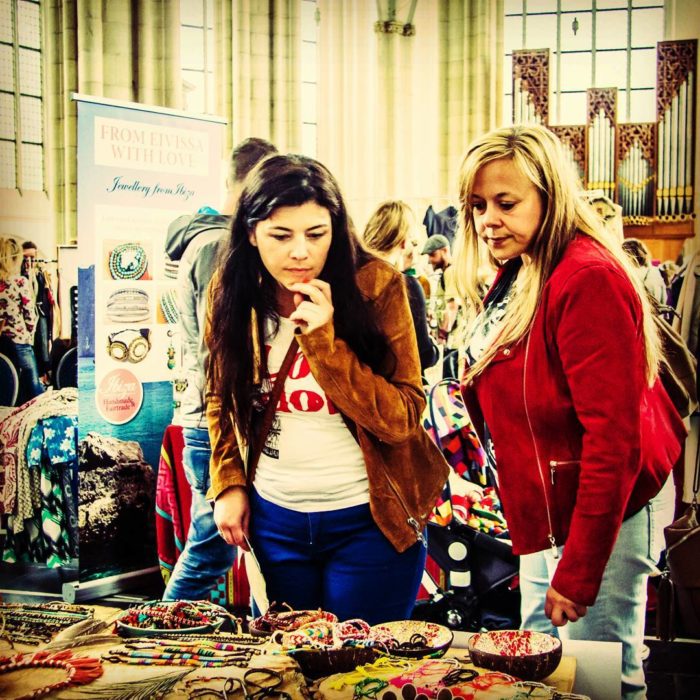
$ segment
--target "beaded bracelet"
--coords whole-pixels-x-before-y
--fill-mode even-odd
[[[176,298],[176,291],[173,289],[168,289],[161,294],[160,299],[160,306],[164,317],[167,323],[174,324],[178,322],[179,318],[179,310]]]
[[[110,294],[106,307],[106,314],[109,321],[127,323],[140,321],[148,319],[150,315],[149,302],[149,297],[147,292],[143,290],[135,288],[124,288],[116,291]]]
[[[159,629],[176,630],[215,624],[222,618],[230,619],[239,625],[240,621],[222,607],[206,601],[152,601],[142,605],[129,608],[118,618],[117,623],[143,629]]]
[[[109,254],[109,259],[108,263],[110,273],[113,279],[132,280],[140,279],[145,274],[148,263],[147,257],[144,247],[137,243],[129,242],[117,245]]]

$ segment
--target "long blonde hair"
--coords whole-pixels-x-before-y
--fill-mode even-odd
[[[621,244],[605,227],[599,216],[582,195],[578,178],[566,157],[559,139],[547,128],[537,125],[517,125],[492,131],[471,143],[462,163],[459,176],[460,228],[454,257],[459,291],[479,311],[484,307],[479,294],[480,241],[475,227],[471,209],[471,195],[476,174],[486,163],[506,158],[535,185],[541,197],[544,214],[540,228],[535,234],[528,255],[532,261],[523,271],[524,277],[519,293],[508,306],[501,331],[495,341],[468,371],[467,381],[480,374],[501,348],[517,343],[529,332],[545,285],[569,244],[579,232],[589,236],[609,251],[625,272],[642,305],[647,379],[651,385],[657,375],[662,351],[646,292]],[[488,253],[490,260],[494,265],[500,264]]]
[[[404,243],[409,234],[414,217],[413,211],[408,204],[399,200],[389,200],[380,204],[370,217],[363,234],[363,244],[369,251],[388,254]]]
[[[18,243],[13,238],[0,238],[0,279],[8,279],[19,274],[21,267],[22,252]]]

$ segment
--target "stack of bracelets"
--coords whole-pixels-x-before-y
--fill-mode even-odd
[[[225,619],[236,620],[223,607],[204,601],[164,601],[159,600],[146,603],[140,606],[128,608],[117,620],[117,624],[145,630],[181,630],[185,632],[189,629],[207,627],[212,629],[221,623]]]
[[[160,299],[160,306],[164,317],[167,323],[174,324],[178,322],[179,318],[179,311],[176,298],[176,289],[168,289],[161,294]]]
[[[107,319],[112,322],[119,323],[132,323],[146,320],[150,317],[149,304],[149,297],[147,292],[141,289],[135,288],[122,288],[111,293],[107,301],[106,312]]]
[[[41,604],[0,603],[0,627],[2,631],[2,636],[8,638],[13,642],[35,645],[50,641],[55,634],[68,627],[83,620],[93,617],[93,611],[85,607],[63,603],[54,602]]]
[[[169,279],[177,279],[179,266],[179,261],[174,261],[167,257],[165,257],[164,272],[164,276]]]
[[[111,649],[102,657],[104,661],[137,665],[165,665],[196,666],[213,668],[232,666],[246,667],[254,655],[261,654],[261,650],[240,644],[220,642],[213,638],[192,641],[180,637],[171,639],[144,639],[127,642],[121,646]]]
[[[277,604],[273,603],[265,614],[251,621],[249,628],[255,634],[269,635],[276,632],[289,632],[318,621],[334,623],[339,619],[332,613],[320,610],[294,610],[285,604],[281,605],[282,609]]]
[[[382,630],[372,629],[365,620],[354,619],[341,622],[330,622],[326,620],[318,620],[292,631],[286,632],[279,632],[273,635],[273,641],[279,641],[285,649],[313,648],[320,649],[337,649],[343,647],[375,647],[382,650],[387,651],[397,646],[397,641]]]
[[[130,242],[120,244],[110,251],[108,264],[110,273],[113,279],[120,280],[137,280],[142,278],[146,272],[148,264],[147,256],[144,248],[140,244]]]

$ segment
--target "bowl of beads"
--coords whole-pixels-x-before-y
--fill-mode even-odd
[[[227,619],[239,622],[222,607],[206,601],[165,601],[157,600],[130,607],[116,619],[116,632],[123,637],[165,637],[192,634],[208,634],[216,632]]]
[[[372,632],[379,643],[392,655],[413,658],[422,658],[428,656],[436,658],[444,655],[452,643],[453,639],[453,632],[447,627],[430,622],[411,620],[403,620],[379,624],[372,627]]]
[[[339,620],[333,613],[321,610],[294,610],[286,604],[278,605],[273,603],[265,614],[250,621],[248,628],[249,633],[255,636],[269,636],[279,632],[291,632],[317,622],[333,624]]]
[[[538,681],[550,675],[558,667],[562,654],[561,641],[552,635],[528,630],[496,630],[487,632],[473,634],[468,641],[467,646],[473,665],[507,674],[526,681]]]

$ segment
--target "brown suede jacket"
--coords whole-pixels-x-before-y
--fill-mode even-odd
[[[418,540],[434,505],[448,477],[449,468],[441,453],[422,428],[421,416],[425,403],[414,327],[401,274],[388,264],[373,259],[358,271],[357,279],[361,292],[374,306],[392,352],[378,375],[360,361],[344,341],[336,337],[332,321],[309,333],[297,336],[300,346],[310,365],[313,375],[338,410],[356,427],[357,439],[363,454],[368,474],[370,507],[375,522],[398,551],[404,551]],[[214,500],[227,489],[234,486],[245,486],[245,446],[241,446],[229,422],[220,422],[221,402],[215,394],[209,394],[207,408],[207,418],[212,450],[210,466],[211,485],[207,497]]]

